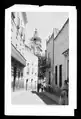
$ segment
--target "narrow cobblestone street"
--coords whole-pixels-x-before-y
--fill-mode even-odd
[[[22,104],[20,105],[25,104],[38,104],[41,105],[39,104],[50,105],[56,105],[56,102],[53,101],[46,96],[42,93],[38,93],[34,91],[33,92],[29,91],[19,91],[15,92],[12,92],[11,99],[12,104]]]

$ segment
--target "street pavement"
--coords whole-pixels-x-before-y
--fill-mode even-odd
[[[32,91],[20,90],[21,91],[12,92],[11,96],[11,100],[12,104],[18,105],[16,104],[21,105],[26,105],[27,104],[28,105],[33,104],[33,105],[37,104],[41,105],[39,104],[48,105],[56,105],[56,102],[55,102],[46,96],[42,93],[38,93],[34,91],[30,92]]]

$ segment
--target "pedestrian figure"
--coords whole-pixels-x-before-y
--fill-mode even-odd
[[[41,87],[43,93],[43,84],[41,84]]]
[[[43,87],[43,91],[45,91],[46,87],[46,77],[44,77]]]
[[[39,80],[38,82],[38,86],[37,84],[38,93],[39,92],[41,88],[41,84]]]
[[[39,81],[37,84],[37,92],[39,92]]]
[[[68,104],[68,84],[66,79],[64,82],[64,87],[62,89],[60,97],[59,104],[66,105]]]
[[[26,81],[26,91],[27,89],[28,78]]]
[[[33,92],[33,79],[31,79],[31,89]]]
[[[16,70],[17,70],[15,66],[14,68],[14,75],[13,86],[13,91],[15,91],[15,87],[16,77]]]

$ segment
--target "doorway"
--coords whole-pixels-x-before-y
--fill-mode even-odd
[[[55,84],[57,84],[57,66],[55,66]]]
[[[13,86],[13,92],[15,90],[15,86],[16,78],[17,69],[18,68],[14,67],[14,75]]]
[[[59,85],[61,88],[62,84],[62,65],[60,65],[59,68]]]

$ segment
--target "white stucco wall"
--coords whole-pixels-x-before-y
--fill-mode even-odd
[[[35,84],[35,80],[37,84],[38,76],[38,57],[35,56],[35,55],[28,51],[25,52],[25,57],[27,61],[26,60],[26,67],[24,69],[24,80],[25,78],[24,84],[26,87],[26,79],[28,79],[28,86],[31,87],[31,79],[33,79],[32,84],[33,86]],[[28,66],[29,68],[29,74],[27,74],[27,72]],[[32,75],[32,67],[34,71]],[[29,64],[29,66],[28,65],[27,67],[28,62]],[[36,76],[35,74],[36,72]],[[32,66],[32,64],[33,64],[33,65]]]
[[[23,20],[22,13],[15,12],[15,17],[14,21],[15,22],[11,21],[11,30],[12,28],[11,33],[11,39],[12,43],[16,48],[16,43],[17,45],[17,50],[24,56],[27,61],[26,62],[26,68],[25,66],[23,70],[23,74],[24,78],[23,76],[24,80],[24,86],[26,86],[26,79],[29,79],[29,81],[28,81],[31,86],[31,79],[33,79],[32,85],[33,83],[34,85],[35,80],[37,83],[38,75],[38,59],[34,54],[29,51],[26,51],[25,49],[25,45],[24,45],[20,36],[20,34],[18,34],[18,36],[16,39],[17,34],[17,30],[16,26],[18,23],[18,16],[20,19],[20,26],[21,27],[25,28],[23,30],[23,32],[26,36],[26,31],[27,33],[26,28],[26,24],[23,23]],[[30,72],[31,73],[27,74],[27,63],[29,63],[29,68]],[[34,68],[34,72],[32,75],[32,68]],[[21,28],[20,28],[19,33],[20,33],[21,32]],[[22,25],[21,23],[22,20]],[[21,48],[21,52],[20,50]],[[33,62],[33,66],[32,64]],[[36,72],[36,76],[35,74]]]
[[[54,38],[53,37],[49,40],[46,48],[47,50],[47,59],[48,57],[48,53],[50,53],[51,63],[51,68],[52,70],[52,65],[54,69],[54,73],[53,71],[54,75],[54,79],[52,73],[52,71],[51,74],[51,85],[54,86],[55,84],[55,66],[57,66],[57,71],[58,69],[57,76],[58,74],[57,79],[58,77],[57,82],[58,87],[59,85],[59,65],[62,65],[62,87],[64,82],[64,81],[66,78],[66,60],[63,54],[62,53],[68,49],[69,49],[69,22],[70,21],[66,22],[64,26],[59,33],[59,35],[55,38],[54,43],[54,56],[53,53],[53,40]],[[50,69],[48,69],[46,73],[47,81],[48,83],[49,77],[49,73]],[[54,66],[53,63],[53,55],[54,57]]]
[[[57,37],[54,42],[54,68],[55,69],[56,64],[57,66],[57,68],[58,72],[57,70],[58,75],[57,77],[58,87],[59,85],[59,65],[62,65],[62,87],[64,82],[64,81],[66,78],[66,62],[65,57],[62,53],[68,49],[69,47],[69,20],[65,25],[63,29],[62,29],[60,33]],[[54,74],[55,74],[55,70],[54,70]]]
[[[24,57],[24,49],[23,38],[22,40],[20,35],[22,31],[21,29],[23,28],[23,35],[25,35],[26,25],[25,23],[24,25],[23,16],[22,18],[22,13],[20,12],[15,12],[15,15],[14,22],[11,18],[11,30],[12,28],[11,33],[11,39],[12,43],[16,48],[16,43],[17,45],[17,49]],[[20,27],[19,32],[17,32],[17,27],[16,27],[18,23],[18,16],[20,20],[20,26],[19,24]],[[18,35],[16,34],[18,33]],[[17,37],[17,38],[16,39],[16,37]],[[21,44],[21,45],[20,46],[20,44]]]
[[[48,68],[46,73],[47,83],[49,80],[49,71],[51,71],[51,82],[52,80],[52,73],[53,61],[53,38],[51,38],[49,42],[48,42],[46,47],[47,49],[47,60],[48,58],[48,54],[49,56],[51,60],[51,68],[49,70]],[[49,55],[49,54],[50,54],[51,55]]]

